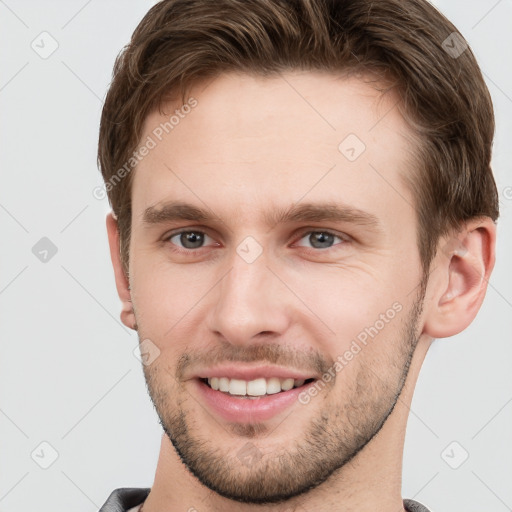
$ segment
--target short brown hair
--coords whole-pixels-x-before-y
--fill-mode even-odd
[[[144,122],[151,110],[160,107],[170,94],[181,93],[184,100],[188,88],[201,79],[212,78],[224,72],[237,71],[268,76],[295,69],[371,73],[390,78],[400,98],[399,107],[419,138],[415,168],[404,179],[413,194],[418,220],[418,247],[424,272],[428,273],[440,237],[462,226],[465,221],[478,217],[489,217],[496,221],[499,215],[498,194],[490,165],[494,126],[492,102],[475,57],[453,25],[426,0],[183,0],[162,0],[148,12],[115,62],[112,82],[103,107],[99,138],[98,162],[106,185],[110,203],[117,218],[121,242],[121,259],[127,273],[131,225],[131,194],[132,172],[114,182],[139,143]]]

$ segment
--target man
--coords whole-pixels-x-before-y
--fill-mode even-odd
[[[424,0],[301,0],[167,0],[151,8],[117,61],[100,123],[99,162],[113,211],[106,221],[123,323],[138,332],[148,389],[164,431],[153,488],[114,490],[101,511],[375,511],[428,511],[424,505],[401,497],[401,469],[406,422],[417,376],[432,339],[456,335],[470,324],[481,306],[494,264],[498,197],[490,166],[494,121],[490,98],[473,54],[451,24]]]

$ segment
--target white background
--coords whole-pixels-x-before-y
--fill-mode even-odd
[[[133,354],[138,338],[119,322],[120,305],[115,290],[104,223],[109,203],[94,198],[91,191],[102,182],[96,166],[96,148],[100,113],[115,57],[153,2],[82,0],[64,1],[0,1],[0,162],[1,178],[0,201],[0,315],[1,337],[0,379],[0,512],[93,512],[101,506],[115,487],[152,485],[161,433],[146,390],[140,363]],[[501,512],[512,509],[512,270],[512,188],[512,93],[512,1],[440,0],[435,4],[451,19],[471,45],[484,72],[496,108],[497,128],[493,162],[500,195],[501,218],[498,224],[498,257],[484,306],[474,323],[461,335],[434,342],[420,375],[408,426],[404,460],[403,496],[416,498],[436,511]],[[31,250],[42,237],[50,238],[58,252],[44,264]],[[46,51],[55,39],[59,48],[44,60],[30,46],[44,37]],[[470,457],[457,469],[450,468],[441,453],[454,441],[448,451],[454,460],[467,451]],[[36,463],[50,463],[53,449],[59,456],[47,470]],[[51,37],[38,35],[47,30]]]

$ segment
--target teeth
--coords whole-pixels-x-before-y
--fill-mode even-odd
[[[233,395],[246,395],[247,387],[247,382],[243,380],[233,379],[230,380],[229,389],[229,393]]]
[[[267,390],[266,379],[264,378],[261,378],[247,382],[247,395],[254,396],[261,396],[266,394]]]
[[[267,380],[267,394],[272,394],[279,393],[281,390],[281,383],[279,379],[277,378],[271,378]]]
[[[235,379],[212,377],[214,378],[208,378],[208,382],[212,389],[224,392],[237,396],[243,396],[256,397],[278,393],[282,391],[287,391],[295,387],[302,386],[306,380],[300,379],[295,380],[291,378],[281,379],[273,377],[268,379],[260,378],[250,381]]]
[[[288,378],[290,379],[285,379],[285,380],[281,382],[281,388],[284,392],[285,391],[292,389],[294,385],[294,379]]]
[[[219,381],[219,390],[225,392],[229,392],[229,380],[231,379],[225,378],[220,378]]]

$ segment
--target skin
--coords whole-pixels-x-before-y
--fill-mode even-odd
[[[412,194],[400,179],[401,173],[411,172],[411,131],[395,106],[397,99],[392,91],[383,94],[359,77],[336,76],[318,72],[288,72],[279,77],[266,78],[230,73],[193,87],[190,92],[199,104],[138,164],[133,177],[132,202],[133,210],[128,279],[120,262],[117,223],[112,214],[106,220],[118,292],[123,305],[121,320],[160,351],[157,358],[144,368],[148,388],[164,429],[154,484],[144,507],[144,512],[164,510],[237,511],[402,511],[401,476],[405,429],[416,379],[432,339],[454,335],[467,327],[478,313],[494,263],[495,225],[490,218],[472,219],[461,231],[441,238],[425,290],[420,287],[423,272],[416,243],[417,225]],[[343,355],[363,329],[372,325],[395,304],[401,309],[307,404],[298,403],[262,423],[228,422],[209,410],[194,386],[193,373],[214,361],[246,361],[256,366],[267,362],[312,373],[329,368],[338,356]],[[379,230],[345,221],[267,223],[263,214],[295,205],[329,202],[348,205],[376,216]],[[150,225],[144,222],[144,212],[173,199],[209,209],[217,219],[205,221],[177,220]],[[352,132],[367,146],[355,161],[349,161],[338,149],[339,144]],[[175,102],[147,116],[142,141],[180,105]],[[251,235],[264,251],[250,264],[236,252],[239,245]],[[196,246],[174,233],[182,227],[205,235]],[[249,444],[261,457],[248,466],[236,455]],[[318,241],[318,233],[326,230],[336,236]]]

